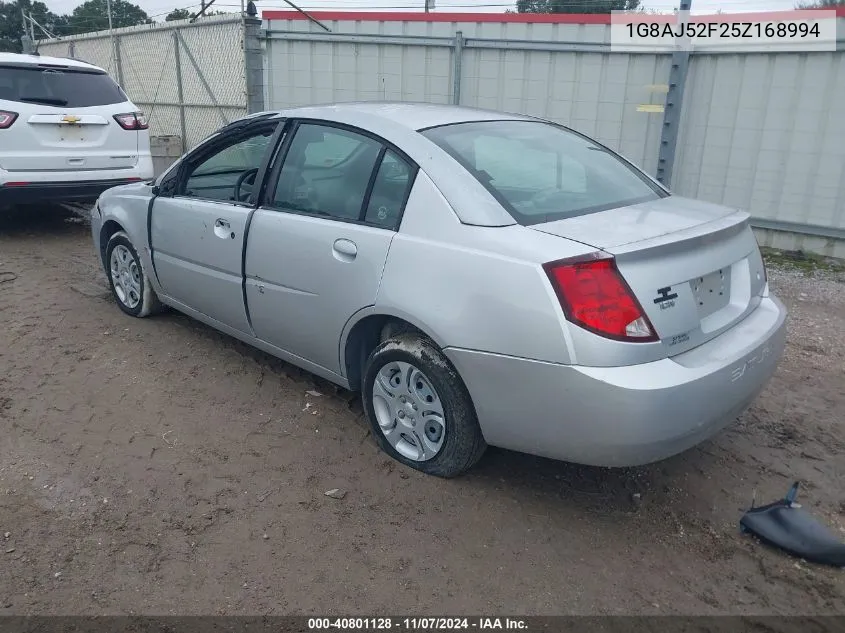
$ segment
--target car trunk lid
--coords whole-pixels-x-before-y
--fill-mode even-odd
[[[578,241],[613,255],[619,270],[638,300],[661,341],[664,357],[679,354],[710,340],[741,320],[757,307],[765,287],[765,272],[757,244],[749,225],[747,213],[703,202],[672,196],[645,203],[547,223],[532,225],[532,229]]]
[[[54,65],[9,64],[0,67],[0,110],[15,112],[18,116],[15,122],[2,132],[3,147],[0,153],[0,168],[10,172],[86,171],[131,168],[137,165],[139,136],[138,130],[125,130],[114,120],[114,115],[133,112],[137,109],[105,72]]]
[[[136,166],[138,159],[138,132],[133,130],[123,130],[110,115],[112,110],[117,114],[133,109],[132,105],[109,106],[109,112],[102,112],[103,108],[98,108],[96,114],[87,109],[61,109],[28,104],[22,109],[19,105],[17,110],[25,110],[12,127],[4,131],[5,146],[0,158],[0,168],[11,172],[77,171],[130,168]]]

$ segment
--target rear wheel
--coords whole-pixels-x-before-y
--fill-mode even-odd
[[[486,447],[470,397],[460,377],[439,349],[428,339],[416,334],[398,334],[381,343],[371,354],[366,363],[363,385],[363,402],[374,435],[381,448],[395,459],[422,472],[443,477],[454,477],[468,470],[480,459]]]
[[[112,292],[121,310],[134,317],[144,317],[161,310],[161,305],[147,275],[142,262],[128,236],[125,232],[119,231],[112,235],[108,242],[106,252],[106,269]]]

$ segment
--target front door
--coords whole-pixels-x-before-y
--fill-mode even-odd
[[[394,236],[416,171],[411,162],[381,141],[359,131],[317,122],[298,123],[280,169],[278,165],[268,183],[266,201],[254,214],[249,231],[245,267],[247,301],[256,337],[340,375],[339,338],[348,319],[361,309],[374,304],[390,244]]]
[[[225,325],[251,334],[244,304],[242,267],[244,242],[249,216],[253,209],[252,185],[260,180],[278,121],[262,121],[226,134],[193,157],[187,159],[175,185],[173,195],[158,196],[153,203],[151,226],[151,241],[155,272],[165,295]]]

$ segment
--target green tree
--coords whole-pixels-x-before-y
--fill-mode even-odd
[[[181,8],[177,8],[172,11],[166,16],[165,21],[170,21],[187,19],[193,16],[194,12]],[[200,17],[219,15],[223,15],[227,12],[221,11],[207,11]]]
[[[107,0],[89,0],[76,7],[68,18],[68,26],[67,30],[71,33],[82,33],[109,29]],[[147,14],[138,6],[124,0],[111,0],[112,26],[116,28],[152,23]]]
[[[170,21],[187,19],[191,17],[192,13],[188,10],[183,8],[177,8],[172,11],[166,16],[165,21]]]
[[[636,11],[640,4],[640,0],[517,0],[516,6],[519,13],[609,13],[613,11]]]
[[[799,2],[795,7],[799,9],[834,9],[840,7],[845,7],[845,0],[814,0],[806,2]]]
[[[55,16],[42,1],[20,0],[16,2],[4,2],[0,0],[0,52],[21,52],[21,43],[20,39],[23,33],[21,10],[30,15],[40,24],[53,33],[64,16]],[[38,27],[34,27],[36,39],[40,39],[45,37]]]

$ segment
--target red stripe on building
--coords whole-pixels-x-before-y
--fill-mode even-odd
[[[611,24],[611,14],[578,14],[572,13],[550,14],[524,13],[467,13],[381,12],[316,11],[308,13],[320,21],[366,21],[383,22],[387,21],[422,22],[514,23],[567,24]],[[818,13],[819,9],[798,9],[789,11],[717,14],[691,16],[692,21],[711,22],[749,22],[799,20],[809,18],[800,15],[805,12]],[[267,10],[262,12],[262,18],[266,20],[304,20],[309,19],[302,13],[290,10]],[[662,22],[675,16],[667,15],[654,15],[633,13],[629,14],[634,22],[647,21]],[[837,17],[845,18],[845,6],[823,11],[835,11]],[[626,16],[617,14],[614,18],[614,22],[624,22]]]
[[[389,12],[348,12],[308,11],[310,15],[321,21],[379,21],[432,22],[515,23],[556,23],[579,24],[610,24],[611,14],[560,14],[496,13],[459,13]],[[262,12],[262,18],[266,20],[303,20],[308,18],[300,12],[284,10],[267,10]]]

